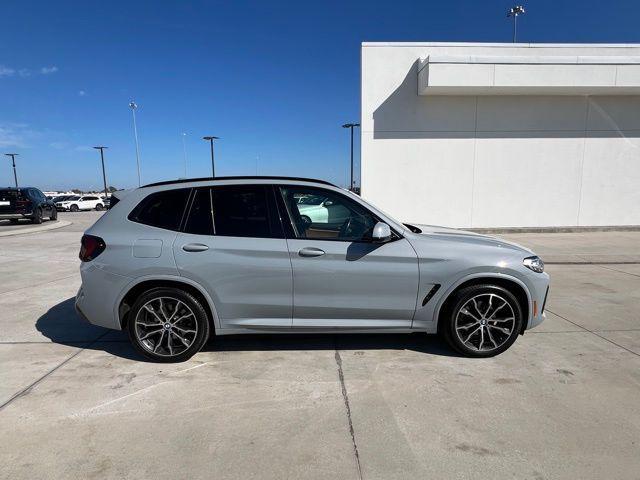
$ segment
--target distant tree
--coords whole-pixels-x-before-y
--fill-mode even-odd
[[[75,188],[77,189],[72,189],[71,191],[76,194],[82,194],[83,192],[82,190]]]
[[[118,188],[117,188],[113,186],[109,186],[107,190],[108,190],[109,193],[114,193],[112,192],[118,191]]]

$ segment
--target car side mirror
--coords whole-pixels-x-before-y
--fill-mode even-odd
[[[372,234],[372,238],[373,242],[380,243],[390,240],[391,236],[391,230],[389,225],[383,222],[378,222],[374,227]]]

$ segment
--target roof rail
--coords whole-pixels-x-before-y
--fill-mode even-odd
[[[328,181],[323,180],[299,177],[275,176],[224,176],[222,177],[209,177],[193,178],[162,181],[144,185],[139,188],[176,184],[205,181],[230,180],[283,180],[302,181],[319,183],[332,186],[336,186]]]

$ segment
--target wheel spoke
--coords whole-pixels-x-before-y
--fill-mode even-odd
[[[161,328],[149,332],[144,335],[145,336],[140,337],[139,336],[140,340],[144,340],[148,338],[150,336],[154,334],[156,334],[164,330]]]
[[[164,306],[163,298],[161,297],[158,298],[160,307],[159,310],[164,318],[163,323],[167,321],[167,315]]]
[[[503,327],[499,327],[494,325],[488,325],[489,328],[497,330],[507,335],[509,335],[511,334],[511,330],[508,329]]]
[[[511,321],[515,321],[514,317],[507,317],[509,318],[499,319],[493,319],[495,318],[488,319],[488,322],[499,323]]]
[[[170,324],[177,313],[179,309],[179,306],[184,304],[180,301],[177,301],[177,302],[173,311],[171,315],[167,320]]]
[[[481,326],[480,329],[480,344],[479,342],[478,350],[482,350],[482,348],[484,344],[484,330],[485,330],[483,326]]]
[[[477,322],[466,325],[456,327],[457,330],[466,330],[472,327],[479,325],[480,323],[478,320]]]
[[[165,331],[163,328],[160,339],[159,340],[156,344],[153,350],[153,351],[155,354],[157,350],[161,345],[163,338],[164,340]]]
[[[471,337],[472,336],[480,330],[482,328],[479,326],[469,334],[463,342],[463,343],[467,343]]]
[[[507,302],[503,300],[503,303],[493,311],[493,313],[486,319],[493,319],[493,318],[496,314],[499,311],[507,305],[509,304]]]
[[[164,323],[163,321],[151,307],[150,308],[148,304],[143,307],[147,312],[148,312],[152,314],[158,322],[159,324],[163,324]]]
[[[196,333],[196,330],[182,328],[175,325],[173,327],[174,330],[178,330],[183,333]]]
[[[176,324],[181,321],[194,315],[193,313],[189,313],[180,317],[174,321],[172,322],[172,326],[176,327]]]
[[[460,312],[473,318],[476,322],[480,322],[480,318],[477,317],[471,313],[468,309],[469,308],[464,307]]]
[[[487,328],[486,330],[490,341],[493,343],[494,348],[496,348],[499,346],[493,337],[489,328]]]
[[[190,344],[187,340],[174,331],[171,333],[178,338],[184,345],[186,347],[188,347]]]

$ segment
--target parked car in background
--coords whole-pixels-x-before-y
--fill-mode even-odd
[[[447,228],[401,224],[354,194],[322,181],[280,177],[223,177],[208,179],[161,182],[112,196],[112,207],[82,237],[80,254],[82,285],[76,297],[76,310],[91,323],[109,328],[127,330],[135,349],[155,361],[180,361],[189,358],[203,346],[211,334],[329,332],[333,333],[410,332],[441,333],[453,348],[470,357],[489,357],[507,350],[522,333],[542,322],[549,281],[542,260],[528,249],[497,238]],[[319,215],[309,214],[304,199],[326,210]]]
[[[45,217],[53,220],[57,220],[57,211],[53,202],[47,199],[43,193],[38,189],[33,187],[23,187],[19,188],[4,188],[0,189],[0,220],[8,219],[13,223],[17,223],[21,219],[29,219],[36,224],[40,224]]]
[[[58,210],[76,212],[82,210],[92,210],[94,209],[100,211],[104,209],[104,202],[102,198],[95,196],[87,195],[89,196],[74,196],[65,200],[56,202],[55,206]]]

